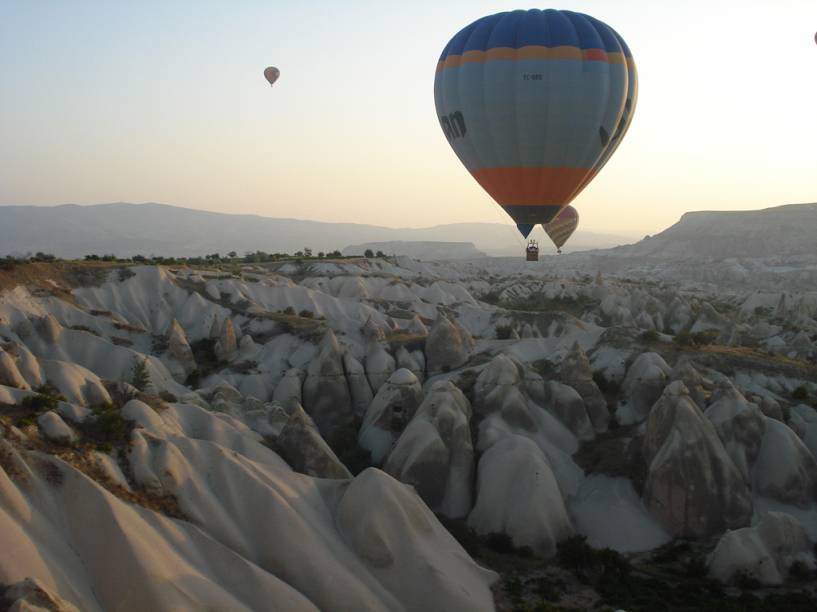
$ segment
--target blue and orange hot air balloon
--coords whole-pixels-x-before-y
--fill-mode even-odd
[[[445,135],[460,160],[479,183],[513,219],[525,238],[536,224],[546,224],[568,205],[604,166],[621,141],[633,117],[638,89],[636,68],[627,44],[611,27],[588,15],[567,11],[533,9],[499,13],[478,19],[457,33],[445,47],[437,65],[434,91],[437,114]]]

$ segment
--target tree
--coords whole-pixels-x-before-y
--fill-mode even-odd
[[[228,253],[228,257],[231,258],[231,259],[236,257],[237,255],[236,251],[231,251]]]
[[[131,374],[130,384],[141,391],[145,391],[150,384],[150,378],[147,366],[147,359],[145,358],[140,360],[137,358],[134,363]]]
[[[364,256],[367,258],[372,258],[375,256],[373,251],[370,249],[366,249],[364,253]]]
[[[303,252],[305,257],[310,258],[308,257],[312,257],[312,249],[308,247],[304,247]]]
[[[318,258],[324,258],[325,254],[323,251],[319,251],[317,255]]]
[[[383,251],[379,250],[376,253],[376,257],[381,258],[385,258],[386,256],[386,255]]]

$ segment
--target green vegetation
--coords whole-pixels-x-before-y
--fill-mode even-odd
[[[140,360],[137,358],[133,366],[131,373],[130,384],[141,391],[145,391],[150,384],[150,378],[147,366],[147,360],[144,358]]]
[[[801,401],[806,401],[809,397],[809,393],[807,389],[803,384],[794,389],[791,395],[794,400]]]
[[[645,330],[640,336],[641,341],[647,343],[654,343],[658,341],[660,337],[657,331],[653,330]]]
[[[15,421],[15,425],[20,428],[25,428],[35,424],[39,415],[45,412],[56,409],[59,401],[66,401],[66,399],[50,382],[33,389],[36,395],[29,395],[22,399],[20,405],[30,412]]]
[[[593,380],[596,384],[601,392],[607,395],[616,395],[620,390],[620,383],[613,380],[609,380],[601,370],[593,371]]]
[[[25,408],[39,414],[51,410],[56,409],[59,401],[66,401],[65,396],[61,395],[55,387],[47,383],[33,389],[36,395],[24,397],[20,404]]]
[[[684,348],[692,348],[701,346],[705,346],[713,344],[717,336],[717,332],[711,330],[707,331],[693,333],[685,332],[680,332],[674,336],[673,341],[677,346]]]
[[[509,325],[498,325],[496,328],[496,338],[501,340],[505,340],[510,339],[513,331],[513,326]]]
[[[115,446],[120,446],[128,444],[133,423],[122,416],[120,407],[112,403],[102,403],[91,407],[92,417],[87,419],[81,426],[83,437],[88,441],[95,444],[97,448],[103,452],[108,452]]]

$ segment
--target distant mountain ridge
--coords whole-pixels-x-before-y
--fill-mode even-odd
[[[686,259],[702,259],[751,258],[802,255],[817,255],[817,203],[808,203],[778,206],[760,210],[740,211],[701,211],[685,213],[678,222],[662,232],[630,245],[613,248],[600,252],[605,255],[627,257]]]
[[[363,243],[405,241],[450,242],[471,242],[479,250],[490,255],[522,253],[515,227],[481,222],[443,225],[426,228],[394,228],[352,223],[333,223],[209,212],[154,203],[138,204],[116,203],[83,206],[71,204],[50,207],[36,206],[0,206],[0,256],[41,251],[67,258],[80,258],[87,254],[193,256],[211,253],[244,252],[260,250],[268,252],[294,252],[306,247],[325,252]],[[578,231],[571,243],[572,250],[610,247],[627,242],[627,238]]]

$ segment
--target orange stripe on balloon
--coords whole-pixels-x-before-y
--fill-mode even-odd
[[[437,72],[469,63],[480,63],[488,61],[503,60],[542,59],[550,60],[569,59],[591,61],[601,61],[613,64],[622,64],[627,63],[629,67],[634,65],[631,58],[625,58],[624,54],[619,52],[607,52],[602,49],[583,49],[573,46],[548,47],[536,45],[530,45],[518,48],[504,47],[495,47],[486,51],[474,50],[467,51],[461,55],[453,54],[448,56],[437,64]]]
[[[572,199],[574,194],[592,169],[588,168],[544,167],[516,167],[512,168],[485,168],[471,172],[475,179],[500,205],[550,206],[568,204]]]

